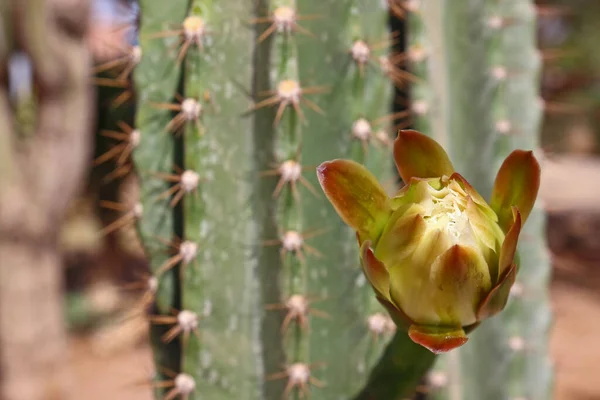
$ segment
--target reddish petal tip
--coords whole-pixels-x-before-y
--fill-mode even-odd
[[[362,243],[361,250],[361,257],[363,270],[367,279],[378,295],[389,300],[389,274],[383,263],[376,258],[370,246],[371,242],[367,240]]]
[[[317,175],[320,181],[324,177],[328,166],[330,165],[331,161],[324,161],[326,162],[322,162],[317,168]]]
[[[508,301],[511,289],[516,279],[517,268],[514,262],[504,273],[501,277],[498,283],[488,294],[486,298],[484,298],[479,307],[477,313],[477,317],[478,321],[481,321],[497,314],[504,309]]]
[[[462,328],[455,328],[433,327],[415,325],[411,325],[408,332],[409,337],[416,343],[421,345],[436,354],[444,353],[464,345],[469,340]]]
[[[532,150],[514,150],[504,161],[499,170],[495,180],[490,202],[492,208],[498,216],[500,225],[505,232],[507,232],[513,221],[511,207],[516,206],[520,211],[523,225],[525,223],[533,207],[537,197],[540,185],[541,169],[539,164]]]

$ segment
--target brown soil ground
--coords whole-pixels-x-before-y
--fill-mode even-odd
[[[552,295],[555,323],[552,335],[551,350],[555,362],[556,382],[556,400],[600,400],[600,370],[597,365],[600,358],[600,346],[598,342],[598,332],[600,332],[600,292],[591,287],[600,288],[600,263],[597,262],[585,269],[594,273],[581,278],[579,283],[556,278],[552,288]],[[567,264],[556,269],[564,269],[574,268],[573,264]],[[571,263],[578,260],[565,259],[564,263]]]

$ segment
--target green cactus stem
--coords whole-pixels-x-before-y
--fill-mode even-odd
[[[412,107],[417,129],[432,135],[447,148],[457,170],[465,171],[465,176],[486,198],[490,194],[494,176],[504,158],[515,148],[537,150],[541,112],[538,83],[540,60],[535,45],[535,9],[532,1],[485,1],[468,3],[441,1],[415,3],[409,18],[410,32],[407,54],[412,72],[421,79],[412,86]],[[504,399],[511,398],[548,399],[552,394],[552,371],[548,354],[548,332],[551,320],[548,287],[550,265],[544,237],[544,212],[537,206],[533,211],[521,234],[519,250],[521,265],[509,304],[501,314],[485,322],[473,332],[468,343],[460,350],[441,357],[430,375],[434,399]]]
[[[395,117],[387,113],[393,88],[388,69],[381,66],[391,40],[387,31],[387,9],[381,2],[264,0],[253,2],[190,1],[167,5],[159,0],[141,0],[140,46],[144,55],[134,73],[139,105],[135,124],[141,139],[133,155],[141,184],[138,228],[158,284],[152,316],[153,347],[157,366],[157,396],[179,396],[189,399],[265,399],[298,398],[310,390],[320,399],[350,398],[358,392],[409,395],[433,357],[405,344],[406,332],[398,332],[385,350],[395,328],[376,300],[362,273],[354,234],[344,226],[316,186],[315,166],[326,159],[352,157],[364,163],[384,181],[393,182],[389,127]],[[420,356],[414,369],[396,359],[405,356]],[[395,375],[393,385],[382,378],[388,373]],[[333,14],[337,20],[332,24],[327,19]],[[172,244],[169,253],[163,242]]]

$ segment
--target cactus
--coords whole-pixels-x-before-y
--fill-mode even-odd
[[[389,123],[398,116],[387,115],[393,86],[389,78],[397,82],[401,75],[387,61],[387,10],[379,0],[304,1],[284,0],[242,2],[141,0],[140,44],[143,57],[133,73],[137,97],[136,132],[140,141],[132,153],[140,185],[140,200],[125,214],[136,222],[153,274],[148,283],[154,299],[150,312],[152,341],[157,369],[154,381],[158,398],[264,399],[297,398],[314,391],[317,398],[397,398],[410,395],[435,356],[408,340],[405,332],[400,332],[385,346],[395,327],[375,299],[362,274],[354,237],[317,189],[314,169],[322,160],[340,157],[352,158],[367,165],[382,180],[392,182],[393,163],[389,153]]]
[[[406,57],[410,62],[410,71],[420,78],[412,87],[412,109],[416,128],[433,136],[444,145],[457,169],[465,171],[466,178],[484,195],[489,195],[494,175],[503,159],[513,148],[537,149],[541,109],[538,87],[540,58],[535,47],[535,9],[532,1],[507,1],[451,2],[410,2],[409,41]],[[548,334],[550,319],[548,284],[550,272],[550,264],[544,236],[544,213],[537,205],[524,228],[519,249],[521,265],[517,281],[506,309],[497,317],[491,319],[478,328],[464,348],[440,357],[429,377],[434,390],[432,397],[442,399],[546,399],[551,397],[552,373],[548,353]]]
[[[69,398],[70,386],[64,317],[62,307],[62,259],[58,246],[61,225],[84,177],[90,151],[89,133],[92,101],[86,75],[89,60],[87,31],[89,8],[87,0],[68,1],[52,0],[39,1],[21,0],[0,2],[0,22],[2,29],[0,40],[0,67],[3,77],[0,89],[0,225],[0,368],[0,398],[10,400],[39,400],[51,398]]]

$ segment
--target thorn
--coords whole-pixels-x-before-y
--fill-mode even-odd
[[[171,207],[175,207],[181,200],[185,194],[192,193],[196,194],[198,186],[201,180],[199,174],[192,170],[186,170],[177,175],[175,174],[155,173],[154,175],[168,182],[176,183],[158,196],[155,200],[160,200],[172,196],[170,203],[169,203]]]
[[[387,0],[387,4],[388,8],[393,15],[400,19],[404,19],[407,15],[407,11],[403,6],[403,1],[399,0]]]
[[[389,62],[394,65],[395,64],[403,64],[407,62],[414,64],[419,63],[423,61],[428,57],[429,53],[427,49],[422,45],[417,43],[409,46],[407,51],[402,53],[393,54],[389,56]]]
[[[312,110],[322,114],[324,113],[317,105],[303,97],[304,94],[309,94],[322,93],[327,90],[323,87],[315,87],[301,88],[298,82],[294,80],[283,80],[279,82],[276,91],[267,93],[274,95],[257,103],[246,112],[250,112],[268,106],[279,104],[273,126],[277,127],[282,117],[285,108],[291,105],[303,122],[307,122],[300,108],[300,102],[304,102]]]
[[[96,85],[100,86],[124,89],[116,98],[112,100],[111,105],[113,108],[117,108],[126,103],[134,97],[134,93],[133,86],[131,80],[123,80],[104,78],[97,78],[95,77],[90,80]]]
[[[182,241],[177,239],[172,242],[164,240],[161,238],[156,238],[165,244],[170,248],[170,253],[174,255],[167,260],[157,269],[156,275],[160,276],[180,263],[183,265],[179,273],[183,274],[185,267],[195,262],[198,254],[198,244],[188,240]]]
[[[289,252],[293,252],[302,263],[305,261],[304,252],[312,255],[316,257],[322,257],[323,255],[316,249],[306,244],[305,239],[317,236],[326,232],[328,230],[326,229],[310,232],[300,233],[294,230],[289,230],[282,235],[280,239],[263,241],[264,246],[281,245],[281,257],[283,258]]]
[[[400,19],[405,19],[410,12],[414,13],[418,11],[420,7],[420,1],[410,0],[387,0],[387,4],[390,11],[393,15]]]
[[[373,137],[372,131],[373,127],[389,121],[397,122],[398,120],[403,121],[399,124],[394,126],[394,131],[404,128],[412,123],[412,116],[413,110],[407,108],[406,110],[389,114],[369,121],[364,120],[370,125],[371,129],[370,137]],[[384,137],[381,137],[378,139],[381,143],[389,143],[390,138],[385,139],[386,134],[387,133],[383,132]],[[360,128],[362,124],[364,129],[367,126],[361,122],[358,127]],[[361,120],[355,121],[355,124]],[[379,133],[380,137],[382,133]]]
[[[369,63],[380,66],[386,74],[390,73],[393,69],[393,65],[384,61],[382,66],[382,58],[387,61],[387,57],[382,57],[378,58],[373,55],[373,52],[381,48],[387,47],[394,43],[396,39],[392,33],[392,39],[386,40],[376,43],[369,43],[362,39],[355,40],[348,51],[352,59],[357,66],[359,71],[359,75],[362,79],[365,73],[365,69]],[[397,74],[401,74],[401,72],[393,71]]]
[[[272,34],[276,32],[286,35],[290,35],[293,33],[300,33],[311,37],[315,37],[312,33],[298,24],[298,20],[316,18],[316,16],[299,16],[294,8],[287,6],[280,6],[275,9],[269,17],[256,18],[250,21],[254,24],[270,23],[270,26],[265,29],[257,39],[257,43],[260,43]]]
[[[204,130],[201,124],[200,119],[203,113],[203,107],[198,100],[191,98],[182,98],[179,96],[179,103],[152,103],[150,104],[156,108],[179,112],[166,126],[165,129],[175,134],[175,136],[181,136],[181,128],[184,127],[187,122],[194,122],[200,136],[204,135]]]
[[[418,77],[402,69],[395,66],[392,62],[390,56],[382,56],[378,58],[378,63],[382,71],[397,87],[402,88],[406,82],[410,82],[414,83],[420,81]]]
[[[369,316],[367,320],[368,329],[372,337],[374,344],[378,341],[379,337],[389,333],[394,333],[396,329],[396,326],[393,322],[390,317],[382,313],[376,313]]]
[[[521,283],[517,282],[515,282],[511,288],[510,290],[510,294],[512,297],[519,298],[523,296],[524,292],[524,287]]]
[[[526,349],[526,344],[525,339],[519,336],[513,336],[509,338],[508,345],[510,349],[514,352],[521,352]]]
[[[540,97],[539,101],[545,112],[553,114],[579,114],[584,111],[583,107],[577,105],[564,103],[554,102],[547,101],[541,98]]]
[[[141,277],[140,281],[134,282],[120,286],[122,290],[143,290],[138,302],[131,308],[136,311],[129,314],[130,317],[134,317],[138,315],[139,311],[145,312],[148,308],[154,301],[155,297],[158,287],[159,282],[157,276],[147,275]]]
[[[549,18],[553,18],[564,15],[571,14],[572,10],[568,7],[564,6],[552,5],[536,5],[536,12],[539,17]]]
[[[288,382],[283,392],[282,399],[287,399],[295,387],[298,391],[298,398],[303,399],[310,396],[310,386],[311,384],[316,387],[323,387],[324,385],[321,381],[311,376],[311,369],[313,369],[325,365],[324,363],[314,363],[310,364],[300,363],[294,363],[286,367],[284,371],[269,375],[264,379],[269,380],[277,380],[287,378]]]
[[[389,148],[393,146],[393,140],[390,136],[385,130],[382,129],[377,131],[374,135],[374,137],[378,143],[384,146]]]
[[[93,163],[94,167],[100,165],[112,159],[117,157],[117,166],[122,167],[128,159],[132,152],[139,144],[141,140],[141,134],[139,130],[131,128],[126,122],[119,122],[117,123],[122,130],[122,132],[117,131],[105,130],[101,131],[99,135],[120,141],[120,143],[95,159]]]
[[[360,118],[352,123],[352,138],[360,141],[365,155],[367,154],[368,150],[368,145],[371,139],[372,133],[372,128],[371,123],[364,118]]]
[[[508,72],[506,68],[502,66],[493,66],[491,70],[491,74],[494,79],[498,81],[504,81],[508,76]]]
[[[179,395],[181,400],[189,400],[190,394],[194,392],[196,387],[196,383],[192,376],[184,373],[178,373],[173,379],[164,381],[154,382],[153,385],[156,388],[170,388],[170,389],[162,400],[173,400]]]
[[[120,73],[117,77],[117,80],[122,81],[128,78],[131,73],[141,60],[142,56],[142,51],[141,47],[136,45],[131,47],[128,51],[126,55],[104,63],[97,66],[92,70],[95,74],[110,70],[115,68],[124,67]]]
[[[498,30],[510,25],[511,21],[508,19],[502,16],[498,15],[493,15],[488,17],[486,23],[487,27],[493,30]]]
[[[185,57],[189,48],[193,45],[197,46],[201,52],[204,48],[204,40],[208,33],[209,33],[204,20],[199,16],[189,16],[184,19],[180,29],[169,31],[160,32],[155,34],[149,35],[150,38],[162,38],[172,36],[180,36],[180,40],[179,43],[180,47],[177,58],[177,64],[181,63]]]
[[[558,48],[554,48],[552,49],[544,49],[540,51],[540,55],[541,59],[545,62],[551,62],[560,59],[577,56],[577,54],[575,51]]]
[[[182,341],[184,348],[186,347],[191,333],[194,333],[197,338],[200,339],[198,328],[199,324],[199,318],[197,314],[188,310],[183,310],[178,312],[177,311],[173,312],[173,315],[154,315],[149,317],[150,322],[156,325],[173,325],[160,339],[165,343],[169,343],[174,340],[177,336],[182,335]]]
[[[427,375],[427,379],[426,379],[428,383],[432,388],[437,389],[442,388],[448,385],[448,377],[446,373],[439,371],[432,371]]]
[[[311,183],[307,179],[302,176],[302,170],[308,167],[302,167],[300,163],[295,160],[290,159],[283,162],[275,169],[261,172],[260,175],[266,176],[275,175],[279,175],[280,177],[272,196],[276,199],[285,185],[289,183],[292,194],[297,202],[301,201],[300,200],[299,192],[297,188],[298,181],[314,195],[318,198],[319,194]]]
[[[285,304],[269,304],[265,306],[265,309],[270,310],[275,310],[286,309],[287,312],[281,327],[281,333],[286,334],[289,325],[292,321],[296,322],[301,329],[308,329],[308,316],[312,315],[323,318],[329,318],[329,314],[310,307],[311,303],[318,300],[308,298],[299,294],[294,294],[288,298]]]
[[[427,102],[423,100],[416,100],[418,101],[414,101],[411,107],[412,111],[416,114],[420,116],[426,115],[427,114],[429,110],[429,106]]]
[[[110,209],[115,211],[119,211],[126,212],[125,214],[110,224],[104,227],[101,231],[101,236],[107,235],[123,227],[129,223],[141,218],[143,211],[143,206],[139,202],[135,204],[128,210],[124,204],[118,203],[110,201],[100,201],[99,205],[103,208]]]
[[[512,124],[509,120],[505,119],[500,119],[502,120],[498,120],[495,124],[495,128],[497,132],[503,135],[507,135],[511,133],[512,128]]]
[[[366,64],[367,64],[371,57],[371,49],[364,40],[358,40],[353,43],[351,48],[350,53],[353,59],[357,65],[361,73],[361,78],[363,75],[364,68]]]

